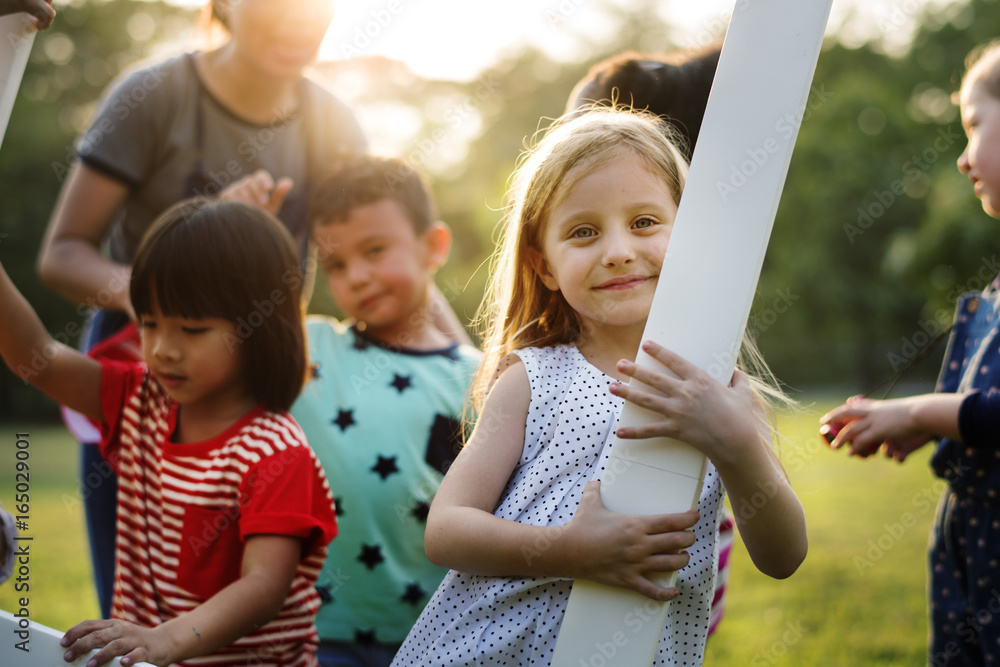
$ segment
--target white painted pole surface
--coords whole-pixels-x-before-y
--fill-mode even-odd
[[[0,17],[0,145],[3,139],[32,45],[37,31],[27,13],[19,13]]]
[[[732,376],[799,126],[805,110],[832,0],[736,0],[691,167],[643,337],[657,341],[727,385]],[[640,667],[652,664],[670,603],[656,603],[637,593],[578,579],[573,587],[552,663],[553,667]],[[615,437],[605,468],[601,499],[608,508],[621,513],[645,514],[682,512],[697,506],[706,469],[706,459],[689,445],[669,439],[622,440]],[[619,420],[621,427],[655,422],[659,415],[626,403]],[[636,363],[662,369],[662,365],[641,350]]]
[[[8,611],[0,610],[0,667],[84,667],[96,650],[69,663],[62,659],[66,649],[59,644],[64,633],[26,619],[16,617]],[[120,667],[120,660],[116,658],[107,664],[113,667]],[[140,662],[134,667],[155,667],[148,663]]]

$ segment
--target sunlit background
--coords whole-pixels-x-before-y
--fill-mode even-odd
[[[323,49],[324,58],[335,59],[364,55],[381,55],[403,61],[420,76],[457,80],[471,80],[505,54],[527,44],[538,48],[554,59],[565,62],[585,60],[593,54],[595,45],[612,41],[618,28],[607,8],[626,8],[637,3],[627,0],[509,0],[502,2],[455,0],[339,0],[337,14]],[[834,0],[829,32],[856,46],[872,38],[883,38],[890,50],[898,51],[908,43],[918,16],[925,6],[945,6],[955,4],[952,0]],[[684,47],[708,43],[725,30],[737,0],[665,0],[657,4],[665,25],[658,31],[651,30],[646,41],[633,46],[639,51],[660,51],[667,44]],[[176,0],[175,5],[201,6],[197,0]]]
[[[511,0],[507,2],[470,2],[463,0],[345,0],[337,3],[337,14],[320,54],[323,60],[338,61],[380,56],[401,62],[412,74],[432,80],[473,81],[501,60],[526,48],[537,49],[558,64],[588,61],[618,38],[622,13],[643,3],[631,0]],[[962,18],[963,4],[950,0],[835,0],[828,34],[853,47],[876,39],[887,53],[904,53],[924,9],[951,7],[950,21],[959,26],[972,20],[971,12]],[[651,26],[630,48],[646,52],[701,46],[722,37],[737,0],[665,0],[656,5],[663,24]],[[370,135],[375,152],[398,154],[403,143],[419,129],[419,121],[402,106],[386,103],[371,107],[363,121],[367,129],[381,128]],[[464,143],[479,130],[477,123],[468,123],[438,151],[431,170],[446,170],[464,159]],[[363,97],[367,81],[341,72],[337,91],[350,100]],[[129,26],[139,36],[152,29],[151,23],[138,16]],[[200,8],[204,3],[196,0],[172,0],[175,5]],[[191,45],[191,35],[180,32],[178,43]]]
[[[924,544],[932,510],[915,511],[916,498],[938,490],[923,459],[898,467],[888,461],[850,461],[827,451],[816,437],[816,417],[845,396],[866,392],[912,360],[952,319],[956,294],[981,289],[1000,269],[997,221],[985,216],[965,177],[954,168],[965,141],[950,94],[957,88],[965,55],[973,45],[1000,35],[1000,0],[835,0],[828,38],[819,59],[808,114],[803,119],[748,326],[774,371],[804,407],[802,414],[782,416],[783,462],[807,510],[812,547],[802,571],[784,583],[757,577],[743,552],[735,561],[729,616],[709,645],[707,664],[723,667],[758,665],[907,667],[925,662]],[[509,175],[534,130],[562,112],[570,89],[595,62],[626,49],[655,52],[707,44],[723,36],[735,0],[342,0],[314,77],[353,108],[376,153],[404,156],[429,176],[442,217],[454,230],[455,246],[437,281],[461,319],[470,320],[480,302]],[[80,312],[39,284],[34,259],[80,131],[88,125],[101,92],[128,66],[203,46],[194,22],[200,2],[141,0],[56,0],[58,19],[35,43],[0,155],[0,247],[5,268],[53,333],[79,331]],[[74,461],[53,403],[0,367],[0,429],[37,434],[33,452],[33,515],[40,518],[32,593],[34,619],[63,629],[96,609],[85,556],[79,507],[74,502]],[[894,395],[929,389],[941,360],[940,344],[909,372]],[[0,435],[0,499],[6,506],[12,499],[10,438]],[[906,512],[918,513],[921,523],[890,544],[885,531]],[[312,311],[335,312],[319,285]],[[0,609],[13,607],[10,586],[0,588]]]

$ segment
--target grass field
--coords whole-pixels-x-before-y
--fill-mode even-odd
[[[925,552],[928,530],[943,484],[932,476],[927,465],[930,449],[901,466],[886,460],[854,460],[825,449],[816,436],[816,418],[829,404],[818,404],[782,420],[781,429],[790,441],[783,446],[783,462],[806,510],[810,539],[810,555],[792,578],[777,582],[757,573],[738,539],[735,546],[726,617],[709,643],[704,664],[715,667],[814,666],[910,666],[924,664],[927,627],[925,608]],[[14,510],[17,433],[27,433],[30,474],[30,510],[26,535],[31,535],[28,592],[16,592],[12,581],[0,587],[0,608],[14,611],[20,606],[18,598],[27,597],[32,620],[63,630],[80,620],[97,617],[97,602],[91,586],[82,510],[75,480],[78,451],[62,427],[0,424],[0,501],[7,510]]]

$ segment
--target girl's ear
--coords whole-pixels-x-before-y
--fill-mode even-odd
[[[543,254],[533,247],[528,247],[527,252],[528,260],[532,268],[546,287],[553,292],[559,291],[559,286],[555,277],[551,272],[548,263]]]
[[[452,241],[452,236],[450,228],[447,224],[439,220],[433,223],[423,234],[423,239],[428,252],[427,256],[428,264],[432,271],[437,271],[446,261],[449,254]]]

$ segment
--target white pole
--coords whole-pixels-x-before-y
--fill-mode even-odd
[[[94,650],[68,663],[62,657],[67,649],[59,644],[64,633],[53,629],[30,620],[29,608],[23,608],[14,613],[0,610],[0,636],[4,637],[0,645],[0,665],[6,667],[84,667],[88,660],[98,651]],[[109,667],[121,667],[119,658],[114,658],[108,663]],[[155,667],[145,662],[139,662],[133,667]]]
[[[798,130],[806,106],[832,0],[736,0],[706,112],[643,338],[657,341],[724,383],[731,379]],[[656,603],[635,592],[577,579],[573,587],[552,662],[553,667],[639,667],[651,665],[666,622],[669,603]],[[604,505],[617,512],[643,514],[680,512],[697,506],[707,463],[701,453],[681,442],[663,438],[630,441],[613,438],[601,491]],[[619,422],[623,427],[656,421],[658,415],[626,403]],[[652,367],[662,366],[641,350],[636,363]]]
[[[0,145],[3,139],[32,45],[37,31],[28,14],[19,13],[0,17]]]

